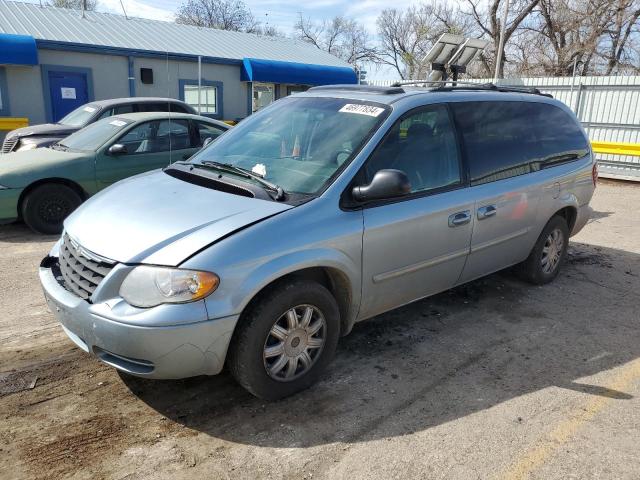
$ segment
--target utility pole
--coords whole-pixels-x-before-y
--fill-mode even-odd
[[[494,84],[499,79],[499,75],[500,67],[504,53],[504,46],[505,40],[507,19],[509,10],[509,0],[505,0],[505,4],[503,14],[501,21],[500,33],[499,44],[498,50],[496,56],[496,61],[494,77]]]

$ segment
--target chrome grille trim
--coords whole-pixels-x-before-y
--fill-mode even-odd
[[[11,152],[15,147],[19,141],[19,137],[14,137],[16,138],[9,139],[5,139],[2,145],[2,150],[1,150],[3,154]]]
[[[65,233],[64,232],[59,252],[59,265],[64,288],[87,301],[88,301],[99,284],[115,265],[115,262],[93,254],[80,246]]]

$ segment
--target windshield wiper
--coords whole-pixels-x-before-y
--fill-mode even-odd
[[[266,180],[260,175],[255,173],[250,170],[227,163],[223,163],[209,160],[205,160],[200,163],[200,165],[211,166],[220,170],[236,174],[243,177],[253,179],[269,190],[275,192],[275,200],[283,200],[286,192],[279,186]],[[191,165],[198,166],[197,162]]]

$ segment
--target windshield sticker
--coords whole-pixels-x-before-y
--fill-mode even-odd
[[[352,113],[377,117],[385,110],[382,108],[368,105],[360,104],[346,104],[338,111],[345,113]]]
[[[92,113],[96,111],[96,108],[94,107],[86,106],[88,107],[84,107],[83,109],[85,112]]]
[[[265,177],[267,172],[266,170],[266,166],[263,164],[259,163],[255,165],[254,165],[252,169],[252,172],[262,177]]]
[[[111,125],[115,125],[113,126],[121,127],[126,125],[126,122],[121,120],[113,120],[108,123]]]

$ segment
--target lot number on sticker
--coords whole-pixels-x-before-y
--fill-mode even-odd
[[[370,116],[377,117],[385,110],[382,108],[368,105],[358,104],[347,104],[341,108],[338,112],[353,113]]]
[[[119,120],[114,120],[108,123],[110,123],[110,124],[118,127],[122,127],[122,126],[126,125],[126,122]]]

